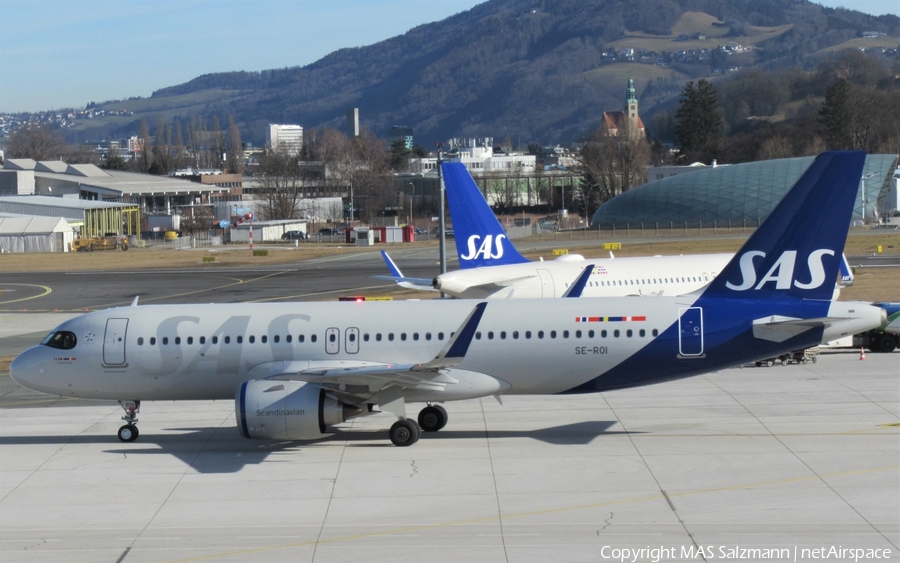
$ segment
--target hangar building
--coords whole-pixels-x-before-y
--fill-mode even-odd
[[[781,199],[812,163],[815,157],[799,157],[720,166],[701,167],[689,173],[680,174],[647,183],[619,195],[602,205],[591,218],[591,227],[603,229],[627,229],[683,227],[689,228],[756,227],[766,218]],[[894,184],[892,177],[898,161],[897,155],[867,155],[853,222],[871,222],[882,213],[891,189]]]

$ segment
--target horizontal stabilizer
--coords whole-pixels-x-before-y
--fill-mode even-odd
[[[847,322],[855,322],[855,319],[842,317],[826,317],[803,319],[775,315],[754,320],[752,324],[754,337],[763,340],[774,342],[783,342],[809,330],[835,326]]]
[[[432,285],[432,279],[424,278],[399,277],[383,275],[370,276],[375,279],[394,281],[398,286],[411,289],[426,291],[435,291]]]
[[[432,280],[427,278],[416,278],[404,276],[385,250],[381,250],[382,256],[391,274],[390,276],[380,275],[371,276],[372,278],[393,281],[402,288],[426,291],[434,291],[432,284]]]

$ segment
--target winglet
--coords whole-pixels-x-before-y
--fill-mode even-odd
[[[454,366],[459,364],[466,355],[469,345],[474,337],[481,319],[487,305],[486,301],[477,304],[447,344],[435,358],[427,363],[420,366],[416,369],[429,369]]]
[[[136,307],[138,304],[138,302],[139,296],[135,296],[134,300],[133,301],[130,306],[132,307]]]
[[[530,262],[518,252],[509,240],[505,232],[463,163],[457,162],[449,162],[441,165],[454,232],[460,268],[465,269],[485,266],[504,265]]]
[[[580,297],[594,269],[594,264],[588,264],[573,284],[570,286],[562,296],[564,298],[576,298]]]

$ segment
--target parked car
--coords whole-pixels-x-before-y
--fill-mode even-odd
[[[341,232],[337,229],[329,228],[323,228],[318,230],[318,236],[340,236]]]
[[[420,227],[415,227],[415,234],[418,235],[427,235],[428,233],[427,229]]]
[[[304,232],[297,230],[290,230],[292,231],[287,231],[281,236],[282,240],[306,240],[308,236]]]

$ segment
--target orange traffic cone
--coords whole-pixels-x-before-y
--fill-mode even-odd
[[[866,360],[864,347],[861,347],[861,351],[860,355],[859,360]]]

